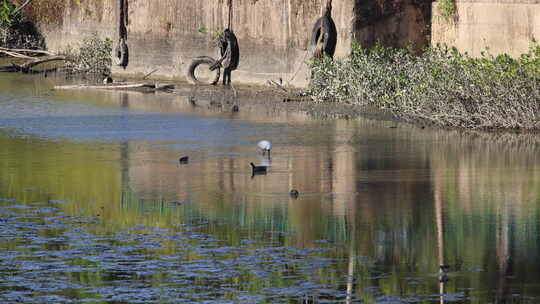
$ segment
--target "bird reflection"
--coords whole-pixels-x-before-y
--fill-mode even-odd
[[[272,162],[272,159],[269,154],[266,158],[265,156],[260,156],[259,159],[259,163],[261,166],[265,166],[267,167],[271,166]]]

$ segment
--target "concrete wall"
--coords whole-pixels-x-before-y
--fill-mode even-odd
[[[540,39],[540,0],[456,0],[457,13],[452,21],[441,19],[437,1],[433,5],[432,43],[444,43],[455,47],[462,52],[467,52],[471,55],[477,56],[488,48],[491,53],[495,55],[506,53],[512,56],[518,56],[527,51],[533,39]]]
[[[540,0],[457,0],[457,15],[450,22],[439,17],[437,1],[432,4],[430,0],[334,0],[332,14],[339,33],[336,57],[343,57],[349,53],[352,40],[356,40],[364,46],[370,46],[379,41],[383,44],[397,47],[412,46],[419,50],[431,42],[448,44],[473,55],[478,55],[487,47],[495,54],[504,52],[516,56],[528,50],[532,38],[540,39]],[[216,48],[212,42],[215,34],[227,27],[228,13],[227,0],[128,0],[129,20],[127,27],[130,50],[130,63],[126,70],[116,67],[113,71],[116,75],[131,76],[141,76],[157,69],[151,76],[158,78],[184,80],[187,67],[193,57],[201,55],[216,56]],[[306,63],[308,42],[313,24],[320,15],[326,0],[233,0],[233,28],[239,40],[241,59],[239,69],[233,73],[233,83],[265,84],[270,80],[282,78],[284,82],[297,86],[306,86],[309,75]],[[116,41],[118,36],[119,0],[50,0],[55,3],[54,12],[42,12],[42,16],[59,15],[61,20],[40,23],[46,37],[48,47],[53,50],[63,49],[68,45],[76,45],[84,37],[96,32],[102,37],[108,37]]]
[[[126,70],[117,67],[112,71],[117,75],[142,76],[158,68],[152,77],[183,80],[188,66],[192,58],[201,55],[216,56],[216,48],[212,42],[215,34],[227,26],[229,12],[226,0],[128,0],[128,44],[130,48],[130,62]],[[241,58],[239,69],[232,74],[234,83],[266,84],[268,80],[282,78],[284,82],[297,86],[306,86],[309,75],[306,62],[309,58],[307,54],[308,42],[314,22],[321,14],[327,0],[233,0],[233,28],[239,40]],[[338,31],[337,58],[349,54],[353,35],[363,46],[370,46],[377,40],[396,46],[411,44],[423,46],[427,43],[425,30],[430,20],[430,12],[413,4],[415,0],[366,1],[362,0],[334,0],[332,15]],[[63,49],[68,44],[75,45],[85,36],[97,32],[99,36],[112,38],[116,43],[118,35],[119,0],[53,0],[64,3],[55,7],[64,10],[60,21],[49,24],[40,24],[47,38],[48,47],[53,50]],[[42,16],[53,12],[42,12]]]
[[[216,57],[216,49],[212,42],[215,33],[222,30],[227,26],[228,16],[228,7],[225,0],[128,0],[129,20],[128,27],[128,44],[130,48],[130,61],[127,70],[116,68],[115,73],[126,75],[143,75],[157,68],[159,70],[151,76],[183,80],[188,65],[193,57],[201,55],[208,55]],[[239,40],[241,59],[239,69],[233,73],[233,82],[265,84],[267,80],[281,78],[298,86],[305,85],[307,80],[307,68],[305,64],[308,39],[314,22],[320,15],[325,0],[233,0],[233,28]],[[118,36],[118,0],[80,1],[66,0],[64,19],[59,26],[43,26],[49,48],[60,49],[67,44],[76,44],[83,36],[96,32],[103,37],[109,37],[116,41]],[[348,53],[351,39],[352,0],[334,0],[333,13],[339,35],[336,55],[342,56]]]
[[[419,51],[429,44],[431,16],[431,0],[390,0],[386,1],[366,0],[355,0],[353,28],[353,38],[362,45],[369,47],[377,43],[387,46],[398,47],[411,47]]]

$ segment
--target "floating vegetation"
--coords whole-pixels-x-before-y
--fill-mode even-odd
[[[344,261],[327,255],[334,249],[330,247],[303,249],[283,246],[262,245],[252,240],[242,240],[238,246],[231,246],[228,242],[189,230],[187,225],[180,225],[178,231],[142,226],[133,227],[105,234],[92,232],[99,223],[99,218],[68,216],[64,215],[59,207],[50,201],[25,205],[14,205],[13,201],[5,199],[0,203],[0,267],[0,302],[49,303],[111,302],[132,303],[184,303],[188,302],[219,303],[288,303],[302,301],[310,301],[314,303],[340,303],[346,300],[352,303],[362,302],[362,298],[353,291],[348,291],[343,285],[355,281],[347,274],[339,273],[337,264]],[[383,302],[389,299],[376,286],[364,292]],[[364,258],[359,256],[352,260],[369,268],[374,266]],[[386,273],[374,269],[366,272],[382,278],[386,277]],[[464,295],[453,295],[452,299],[462,300]],[[370,275],[363,280],[372,281],[378,280]],[[430,294],[417,298],[425,300],[432,298]]]
[[[30,206],[15,205],[9,200],[4,200],[0,208],[0,244],[11,243],[13,247],[0,246],[0,302],[71,302],[79,300],[98,302],[110,301],[132,303],[177,303],[227,300],[245,303],[259,303],[266,300],[276,303],[287,303],[291,300],[303,297],[337,299],[345,297],[344,293],[329,286],[318,276],[318,271],[323,268],[331,269],[334,262],[322,255],[327,249],[303,250],[287,247],[256,248],[248,241],[239,246],[227,246],[224,241],[184,230],[174,231],[145,227],[137,227],[106,235],[99,235],[90,232],[92,226],[98,223],[98,218],[71,217],[63,215],[55,205],[34,204]],[[173,249],[174,254],[166,253],[165,246]],[[254,282],[267,281],[267,283],[259,286]]]

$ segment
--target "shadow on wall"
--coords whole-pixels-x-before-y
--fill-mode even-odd
[[[4,1],[0,8],[0,46],[7,48],[41,49],[45,49],[45,39],[32,20],[22,13],[20,12],[26,7],[23,5],[18,7],[10,3]]]
[[[378,42],[385,46],[394,47],[412,47],[413,50],[419,51],[429,44],[431,31],[431,17],[432,13],[431,0],[355,0],[354,5],[353,34],[353,38],[365,47],[370,47]]]
[[[4,27],[0,28],[0,46],[7,48],[34,49],[46,49],[45,39],[44,38],[33,22],[27,21],[22,21],[5,28]]]

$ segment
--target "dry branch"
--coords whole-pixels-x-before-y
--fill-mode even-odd
[[[50,52],[41,50],[18,49],[0,48],[0,52],[12,57],[30,60],[22,64],[16,64],[14,63],[10,66],[0,67],[0,72],[15,72],[32,73],[37,72],[30,70],[35,66],[46,63],[56,61],[69,61],[70,59],[65,56],[56,55]],[[29,56],[21,53],[30,53],[40,55],[48,55],[48,57],[42,57],[39,59],[35,57]]]
[[[49,62],[58,61],[69,61],[69,59],[67,57],[63,56],[52,56],[41,59],[30,61],[21,65],[20,64],[21,70],[23,70],[30,69],[35,66]]]
[[[53,56],[57,55],[48,51],[43,50],[23,49],[12,49],[0,47],[0,52],[4,52],[4,53],[8,52],[13,53],[27,53],[39,55],[45,55]]]
[[[118,84],[94,85],[62,85],[53,87],[56,89],[98,89],[117,90],[128,89],[147,88],[156,90],[160,90],[171,89],[175,87],[169,84],[163,85],[164,84],[146,83],[116,83]]]
[[[7,50],[1,49],[0,48],[0,53],[3,53],[9,56],[17,58],[28,59],[34,59],[33,57],[21,54],[16,52],[10,51],[6,49]]]
[[[15,15],[16,14],[29,4],[32,0],[28,0],[16,9],[13,11],[12,15]]]

